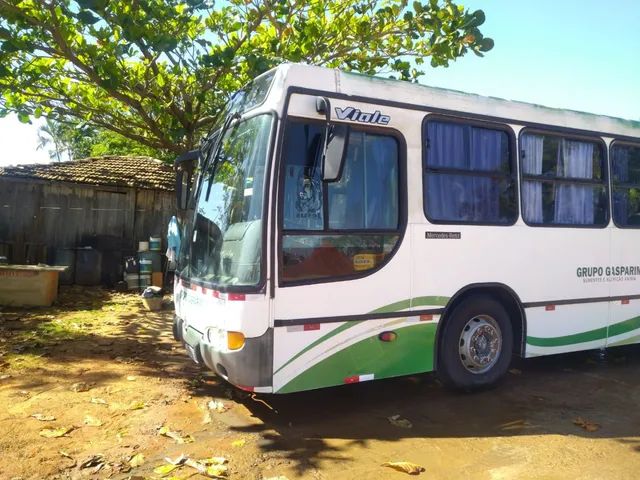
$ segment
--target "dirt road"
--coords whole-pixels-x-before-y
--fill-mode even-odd
[[[190,363],[183,349],[170,338],[171,312],[149,313],[140,309],[137,297],[96,290],[65,290],[56,309],[0,311],[0,479],[81,478],[163,478],[157,469],[183,453],[195,460],[224,456],[229,479],[296,478],[323,479],[402,479],[408,475],[380,465],[389,461],[410,461],[425,468],[419,479],[640,479],[640,346],[610,351],[604,360],[593,352],[529,360],[516,364],[499,389],[472,395],[455,394],[442,388],[431,374],[288,395],[251,397],[233,388]],[[164,478],[206,478],[187,465],[169,472]]]

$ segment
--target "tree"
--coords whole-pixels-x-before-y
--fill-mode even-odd
[[[63,159],[73,160],[87,157],[91,155],[92,146],[95,142],[96,134],[88,127],[83,127],[73,124],[59,122],[51,119],[47,119],[44,124],[39,128],[37,149],[42,149],[52,146],[48,151],[50,158],[59,162]]]
[[[53,149],[48,149],[47,153],[51,159],[60,162],[63,156],[67,151],[68,149],[56,128],[56,123],[48,119],[45,124],[40,127],[37,135],[38,141],[36,148],[38,150],[44,149],[53,146]]]
[[[478,28],[485,20],[482,10],[471,13],[449,0],[417,1],[408,6],[408,0],[230,0],[221,4],[207,0],[0,0],[0,115],[15,111],[23,122],[42,115],[64,122],[74,122],[107,130],[152,149],[178,154],[195,146],[203,132],[210,129],[229,95],[255,76],[284,61],[303,62],[372,74],[384,74],[415,81],[422,75],[419,66],[428,59],[432,66],[443,66],[470,51],[480,55],[493,47],[493,40],[484,37]]]

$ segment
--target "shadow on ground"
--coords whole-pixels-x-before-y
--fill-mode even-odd
[[[354,444],[366,447],[379,441],[394,442],[409,439],[489,438],[531,435],[564,435],[591,438],[614,438],[635,452],[640,452],[640,418],[637,407],[640,397],[640,346],[631,346],[610,350],[603,358],[599,352],[585,352],[518,361],[503,383],[495,389],[470,394],[450,391],[442,387],[433,374],[378,381],[286,395],[263,395],[258,397],[270,406],[250,398],[244,399],[244,404],[261,422],[253,425],[233,427],[237,432],[256,433],[262,436],[261,449],[284,457],[295,463],[298,474],[316,468],[322,460],[351,461],[340,452],[348,452]],[[411,422],[412,428],[400,428],[391,424],[387,418],[395,414]],[[581,420],[590,425],[589,431],[579,425]]]
[[[117,362],[127,365],[132,373],[169,377],[190,378],[199,370],[186,361],[171,335],[172,310],[170,305],[158,312],[145,311],[137,294],[119,294],[98,288],[65,287],[61,289],[59,300],[52,308],[16,308],[4,307],[0,309],[0,369],[10,369],[18,374],[13,375],[19,387],[25,389],[44,386],[54,380],[68,377],[68,368],[82,369],[85,364],[84,380],[98,386],[113,379],[115,373],[93,367],[91,362]],[[19,375],[20,371],[32,371],[42,369],[43,376]]]

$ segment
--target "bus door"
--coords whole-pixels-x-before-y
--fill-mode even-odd
[[[409,244],[403,241],[406,224],[405,153],[403,137],[395,130],[359,123],[351,124],[340,175],[336,181],[324,181],[322,174],[323,137],[327,128],[325,115],[316,112],[316,97],[293,94],[290,103],[280,164],[277,257],[278,282],[274,304],[274,392],[291,392],[420,371],[424,362],[411,363],[411,358],[401,355],[416,339],[405,333],[409,322],[402,310],[409,308]],[[338,120],[336,113],[359,111],[368,113],[370,118],[381,117],[380,108],[331,99],[332,122]]]

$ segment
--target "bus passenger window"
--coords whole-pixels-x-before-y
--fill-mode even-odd
[[[283,205],[282,276],[283,282],[289,282],[355,275],[379,267],[393,250],[399,238],[400,220],[399,166],[398,143],[394,137],[355,130],[351,132],[341,176],[336,182],[323,182],[319,163],[323,129],[322,124],[291,121],[288,125],[283,166],[284,192]]]
[[[640,146],[634,146],[616,143],[611,147],[611,164],[613,191],[613,214],[615,223],[620,227],[636,228],[640,228]]]
[[[461,223],[507,225],[514,223],[517,217],[516,183],[509,136],[505,130],[479,127],[458,122],[431,120],[426,123],[425,134],[425,164],[423,184],[424,192],[424,210],[428,219],[435,223]]]
[[[601,144],[595,141],[567,138],[557,135],[525,132],[520,138],[520,154],[522,169],[522,205],[524,221],[531,225],[604,226],[608,221],[607,191],[603,149]]]

